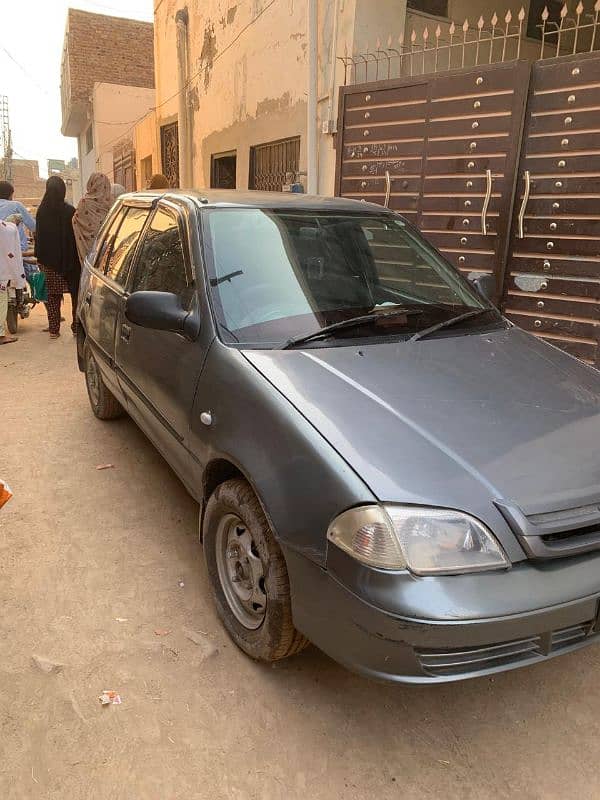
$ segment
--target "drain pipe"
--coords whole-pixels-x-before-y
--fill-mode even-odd
[[[318,97],[318,0],[308,0],[308,91],[307,114],[307,189],[309,194],[318,194],[318,121],[317,107]]]
[[[326,120],[323,126],[323,133],[330,134],[335,133],[334,105],[337,65],[337,45],[339,18],[342,11],[342,0],[335,0],[331,48],[331,68],[329,94]]]
[[[185,8],[178,11],[175,18],[176,24],[177,69],[178,97],[178,138],[180,183],[182,188],[191,188],[192,183],[191,144],[191,133],[188,102],[188,81],[189,77],[188,60],[188,27],[189,21],[188,10]]]

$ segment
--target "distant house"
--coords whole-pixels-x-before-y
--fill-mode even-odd
[[[143,117],[154,104],[154,39],[152,23],[133,20],[69,9],[64,40],[61,75],[62,135],[77,137],[81,182],[84,188],[90,174],[95,171],[105,172],[113,181],[113,144],[129,130],[133,130],[135,121]],[[132,184],[129,188],[135,188],[135,176],[132,170],[130,178]]]

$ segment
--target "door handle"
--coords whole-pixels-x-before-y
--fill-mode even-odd
[[[386,191],[384,205],[387,209],[389,206],[391,191],[391,178],[389,170],[386,170],[385,174],[386,184]]]
[[[530,188],[531,184],[530,177],[530,170],[525,170],[524,174],[525,184],[525,188],[522,202],[518,217],[518,238],[523,239],[524,237],[524,217],[530,194]]]
[[[486,192],[482,208],[481,219],[481,230],[483,235],[487,235],[487,213],[492,191],[492,174],[491,169],[486,169]]]
[[[122,341],[127,342],[130,340],[131,328],[129,325],[123,324],[122,323],[121,328],[120,337]]]

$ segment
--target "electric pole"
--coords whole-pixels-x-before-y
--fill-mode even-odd
[[[13,156],[12,143],[12,138],[10,126],[8,100],[7,96],[0,94],[0,145],[2,148],[2,161],[0,165],[0,177],[8,181],[12,180],[12,160]]]

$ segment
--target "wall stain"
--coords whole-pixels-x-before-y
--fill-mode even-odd
[[[205,91],[209,89],[214,59],[217,51],[216,42],[216,37],[213,24],[209,23],[205,28],[202,48],[199,61],[199,66],[204,72],[204,87]]]
[[[190,106],[193,111],[198,111],[200,103],[198,88],[196,84],[188,90],[188,99]]]
[[[238,6],[234,5],[227,10],[227,24],[230,25],[233,23],[237,12]]]
[[[256,113],[256,117],[266,114],[281,112],[289,108],[291,103],[290,92],[285,92],[280,98],[267,98],[257,103]]]
[[[305,33],[301,32],[297,32],[299,33],[291,34],[289,39],[298,40],[305,37]]]

